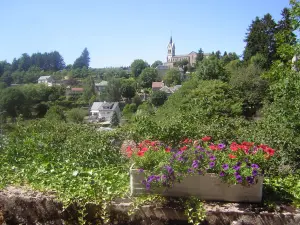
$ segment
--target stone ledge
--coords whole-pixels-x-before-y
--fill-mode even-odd
[[[78,215],[76,206],[71,206],[64,211],[61,203],[56,201],[54,194],[46,194],[22,188],[9,187],[4,190],[0,191],[0,222],[7,225],[14,224],[37,224],[60,225],[65,224],[65,221],[72,221],[71,224],[77,225],[76,216]],[[275,212],[259,212],[259,208],[253,209],[252,204],[232,203],[224,203],[208,202],[204,204],[208,216],[203,224],[230,225],[246,224],[249,225],[300,225],[300,210],[286,207],[277,207],[282,209],[281,213]],[[111,224],[129,224],[134,225],[149,224],[150,219],[152,224],[163,224],[162,221],[166,224],[188,224],[187,219],[182,210],[169,207],[163,207],[156,205],[146,205],[141,207],[142,211],[137,212],[136,214],[130,217],[126,215],[132,204],[129,199],[120,199],[112,205],[110,211],[111,217],[115,222]],[[99,224],[100,219],[95,212],[101,207],[91,204],[87,205],[88,212],[87,219],[91,224]]]

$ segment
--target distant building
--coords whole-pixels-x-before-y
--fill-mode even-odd
[[[169,68],[168,66],[164,65],[158,65],[156,68],[156,69],[158,73],[159,78],[162,79],[163,79],[164,75],[165,75]]]
[[[162,89],[160,88],[164,87],[164,83],[162,82],[152,82],[152,91],[156,91]]]
[[[106,124],[110,124],[111,122],[112,117],[115,111],[120,120],[121,115],[120,111],[119,104],[118,102],[94,102],[90,110],[91,117],[95,118],[95,119]]]
[[[181,88],[182,85],[178,85],[171,87],[165,86],[160,89],[160,91],[162,91],[166,93],[168,97],[169,96],[171,95],[178,90],[180,88]]]
[[[190,65],[193,66],[195,65],[196,61],[197,53],[193,51],[188,54],[184,55],[175,55],[175,44],[172,40],[172,35],[169,42],[169,43],[167,47],[168,52],[167,55],[167,62],[163,64],[171,69],[173,67],[173,63],[185,60],[187,60]],[[204,53],[204,57],[208,57],[209,55],[208,53]]]
[[[101,81],[100,83],[96,83],[95,86],[96,91],[100,94],[101,93],[105,91],[108,85],[108,81]]]
[[[77,98],[84,93],[84,88],[75,87],[73,88],[67,87],[66,91],[66,95],[68,98],[73,97]]]
[[[42,76],[38,79],[38,83],[40,84],[43,83],[41,84],[46,84],[48,86],[53,86],[54,84],[54,79],[50,76]]]

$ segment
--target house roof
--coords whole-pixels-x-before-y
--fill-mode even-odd
[[[152,82],[152,88],[161,88],[165,85],[164,84],[163,82]]]
[[[40,81],[42,80],[46,80],[52,77],[50,76],[43,76],[39,77],[38,81],[39,80]]]
[[[117,102],[94,102],[91,108],[91,111],[107,110],[113,111],[117,107],[119,103]]]
[[[168,66],[163,65],[159,65],[155,68],[158,70],[168,70]]]
[[[170,87],[171,91],[174,92],[178,90],[178,89],[182,87],[182,85],[175,85],[174,87]]]
[[[72,88],[71,91],[79,92],[83,92],[85,90],[82,88]]]
[[[173,91],[171,90],[172,89],[166,86],[163,87],[159,90],[162,91],[166,93],[173,93]]]
[[[108,81],[103,81],[105,80],[101,81],[100,83],[96,83],[95,86],[107,86],[108,85]]]

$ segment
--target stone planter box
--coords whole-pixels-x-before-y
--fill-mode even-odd
[[[236,202],[254,202],[256,203],[261,202],[262,198],[263,176],[258,178],[258,182],[254,185],[249,186],[235,185],[230,185],[223,182],[221,180],[217,175],[213,174],[197,175],[193,175],[185,177],[180,183],[175,183],[173,187],[168,189],[164,188],[157,188],[153,190],[147,191],[144,184],[141,183],[145,178],[145,174],[137,169],[130,168],[130,180],[131,196],[136,196],[147,193],[157,194],[161,194],[165,196],[172,196],[176,197],[185,196],[195,196],[199,197],[203,200],[221,201]]]

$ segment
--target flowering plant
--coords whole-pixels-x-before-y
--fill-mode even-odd
[[[195,174],[215,173],[225,182],[232,184],[252,185],[256,183],[258,176],[263,175],[264,167],[269,159],[274,156],[275,150],[265,144],[256,145],[252,142],[244,142],[240,143],[232,142],[231,144],[217,143],[213,143],[211,137],[207,136],[199,140],[185,139],[179,145],[172,148],[165,144],[158,141],[154,141],[146,140],[142,142],[135,147],[128,147],[126,151],[129,158],[131,158],[135,165],[141,172],[145,172],[147,176],[143,182],[147,188],[158,186],[170,187],[176,182],[180,182],[184,176]]]

